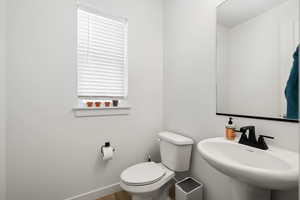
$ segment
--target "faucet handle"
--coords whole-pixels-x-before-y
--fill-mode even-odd
[[[273,136],[260,135],[258,136],[262,138],[275,139]]]
[[[257,143],[257,147],[263,150],[265,150],[269,149],[269,148],[266,143],[264,139],[265,138],[271,139],[275,139],[274,137],[270,136],[263,135],[259,135],[258,141]]]

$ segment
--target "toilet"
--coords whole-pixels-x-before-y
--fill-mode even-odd
[[[181,172],[188,171],[190,167],[191,149],[192,151],[193,140],[184,136],[180,135],[170,132],[159,132],[158,135],[160,145],[161,163],[147,162],[140,163],[132,166],[128,168],[123,171],[120,177],[121,181],[120,185],[122,189],[126,191],[132,195],[132,200],[167,200],[169,188],[172,182],[173,177],[175,176],[175,172]]]

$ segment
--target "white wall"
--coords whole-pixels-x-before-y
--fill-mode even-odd
[[[193,138],[197,143],[202,139],[224,135],[224,128],[227,117],[216,117],[215,74],[215,46],[216,28],[215,24],[216,2],[209,0],[204,0],[200,1],[196,0],[185,1],[181,0],[166,0],[165,7],[166,12],[165,15],[165,68],[164,81],[165,85],[164,118],[164,126],[166,129],[176,131]],[[191,171],[193,175],[201,180],[205,186],[205,200],[231,200],[230,192],[229,179],[225,176],[210,167],[201,157],[194,146],[193,158]],[[275,136],[277,138],[271,144],[281,146],[293,150],[298,151],[299,142],[298,129],[298,124],[268,121],[243,119],[235,119],[238,126],[253,124],[257,126],[257,132]],[[273,200],[297,200],[297,190],[286,192],[273,192]]]
[[[6,0],[0,0],[0,200],[6,200],[6,108],[5,104],[6,94]]]
[[[72,113],[72,107],[76,99],[76,0],[28,0],[24,1],[14,0],[8,0],[8,8],[8,117],[8,200],[59,200],[115,183],[119,182],[119,176],[123,169],[133,164],[144,160],[149,151],[158,154],[156,143],[156,133],[162,129],[162,101],[163,67],[162,58],[163,54],[162,41],[162,5],[161,0],[128,0],[124,1],[114,0],[99,0],[95,1],[101,10],[112,15],[123,16],[129,18],[129,101],[132,107],[130,116],[82,118],[75,118]],[[116,149],[116,154],[113,160],[107,163],[98,159],[97,150],[105,141],[110,141]]]
[[[227,104],[220,108],[222,112],[229,113],[270,117],[281,117],[286,114],[286,103],[284,91],[292,64],[293,58],[293,54],[297,46],[298,42],[294,42],[294,27],[291,27],[287,39],[282,42],[281,38],[283,34],[282,29],[286,32],[288,28],[281,25],[286,24],[290,24],[299,19],[299,0],[289,0],[271,9],[266,12],[232,28],[227,28],[227,45],[228,59],[226,69],[226,74],[223,74],[225,84],[223,94],[218,91],[218,100],[226,99]],[[286,55],[282,55],[283,51],[290,42],[292,46]],[[218,42],[218,48],[226,42]],[[217,57],[224,60],[221,54]],[[245,107],[244,102],[249,102]],[[282,63],[288,60],[287,64]],[[219,37],[220,41],[222,41],[222,37]],[[284,75],[282,71],[287,71]],[[220,86],[220,79],[218,80]]]

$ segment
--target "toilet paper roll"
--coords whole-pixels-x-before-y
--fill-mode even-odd
[[[114,151],[113,147],[102,147],[102,159],[105,160],[111,160],[113,156],[114,152]]]

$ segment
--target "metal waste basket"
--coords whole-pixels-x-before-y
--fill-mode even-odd
[[[176,187],[175,192],[175,196],[176,200],[203,200],[203,184],[196,180],[190,177],[188,177],[184,179],[175,184]]]

